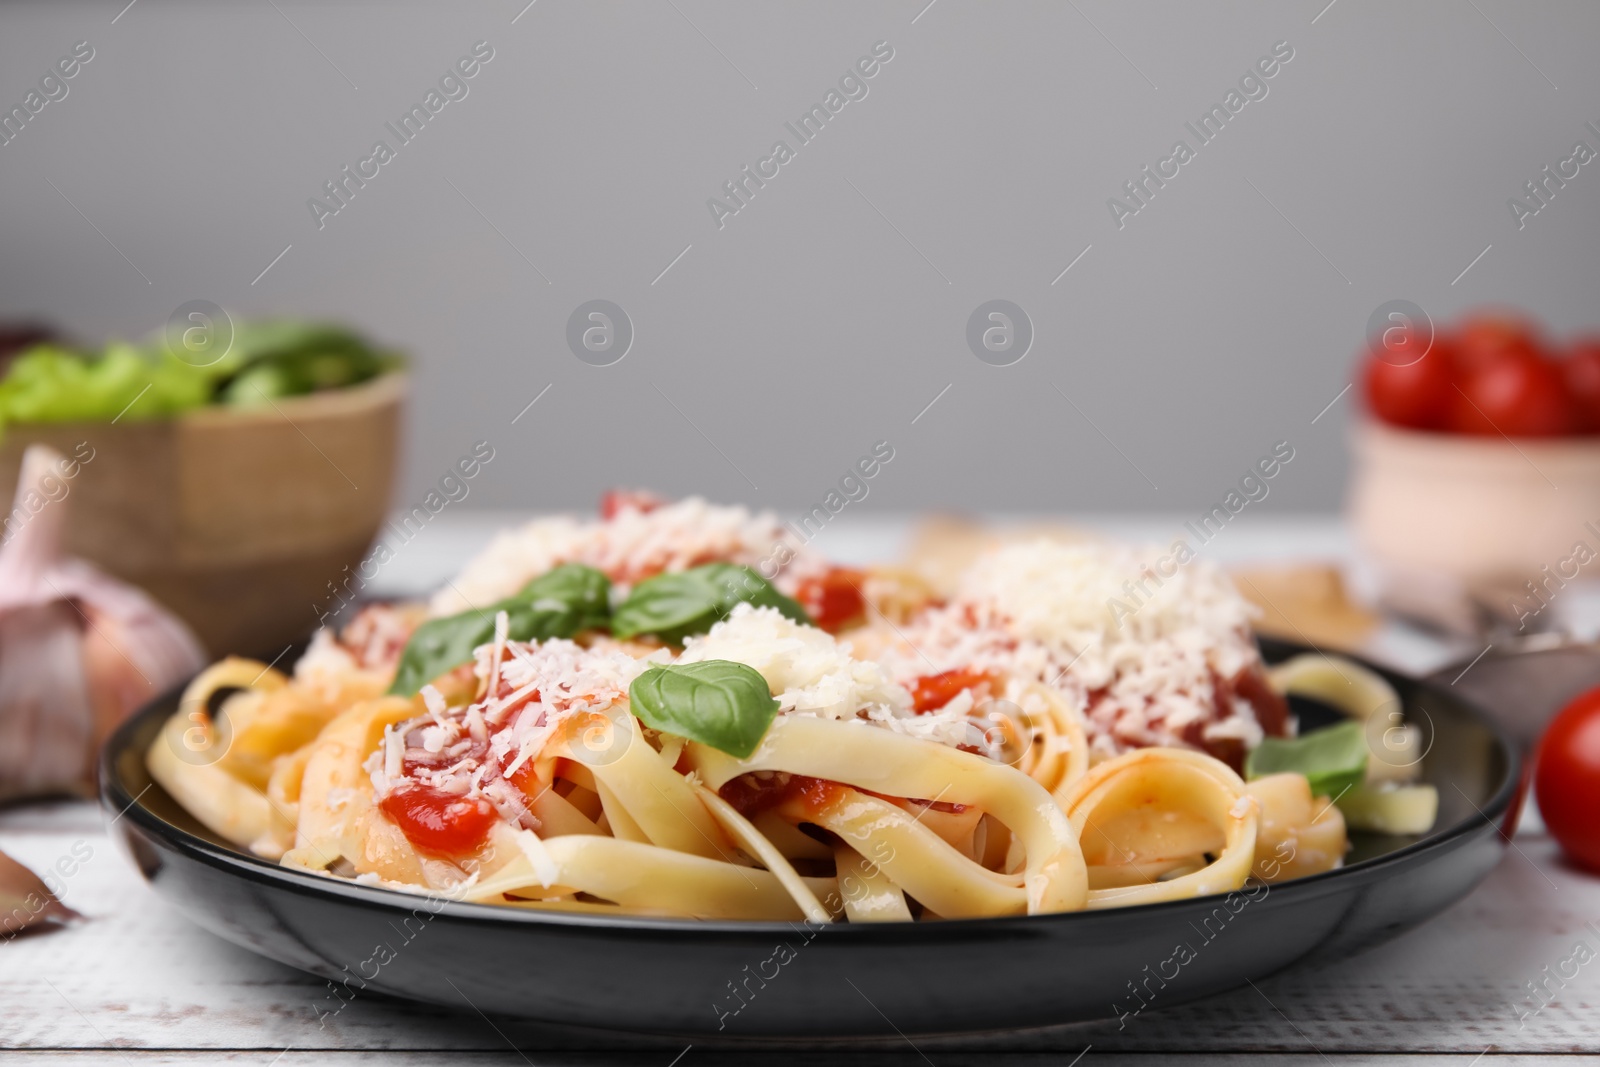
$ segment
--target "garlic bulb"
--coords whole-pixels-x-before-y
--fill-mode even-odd
[[[32,445],[25,451],[12,512],[5,519],[5,544],[0,549],[0,801],[62,792],[87,792],[93,789],[95,756],[102,741],[125,716],[203,667],[203,650],[189,628],[142,592],[61,551],[71,477],[77,466],[46,446]]]

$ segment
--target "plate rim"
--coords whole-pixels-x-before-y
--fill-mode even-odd
[[[1223,901],[1228,892],[1125,907],[1030,915],[945,919],[932,923],[817,924],[776,920],[708,920],[642,915],[597,916],[514,908],[363,884],[285,866],[235,848],[219,845],[166,820],[142,803],[145,792],[161,786],[155,781],[134,797],[116,769],[118,755],[132,751],[132,734],[172,704],[187,682],[150,701],[122,722],[102,747],[98,761],[100,806],[115,821],[127,818],[140,826],[146,835],[212,869],[311,897],[330,897],[341,903],[363,904],[398,914],[411,914],[425,906],[434,919],[446,915],[454,921],[508,924],[569,933],[586,931],[706,937],[735,934],[765,937],[794,931],[797,926],[835,941],[961,940],[987,936],[1025,936],[1048,925],[1105,921],[1109,916],[1136,917],[1189,908],[1204,900]],[[1467,798],[1477,812],[1452,825],[1387,853],[1335,869],[1273,885],[1271,895],[1292,894],[1294,899],[1311,898],[1381,875],[1387,868],[1409,863],[1430,852],[1457,845],[1474,832],[1489,827],[1506,837],[1503,822],[1508,813],[1517,813],[1527,765],[1520,747],[1492,716],[1465,694],[1451,692],[1430,677],[1405,674],[1341,652],[1340,656],[1414,690],[1431,691],[1450,700],[1491,737],[1506,765],[1504,778],[1482,807]],[[1318,650],[1286,641],[1262,637],[1263,650],[1293,654]]]

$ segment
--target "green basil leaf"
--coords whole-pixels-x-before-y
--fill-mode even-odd
[[[610,625],[615,636],[626,639],[641,634],[653,634],[670,643],[681,644],[686,637],[708,632],[714,623],[722,620],[740,603],[773,608],[794,621],[810,626],[811,620],[800,604],[781,593],[751,567],[724,563],[713,563],[674,573],[664,573],[639,582],[614,612]]]
[[[535,604],[543,600],[559,601],[572,609],[577,615],[577,628],[573,633],[586,629],[598,629],[608,627],[610,618],[610,581],[603,572],[583,564],[570,563],[559,566],[529,582],[522,591],[522,596]],[[532,638],[517,638],[524,641]]]
[[[1350,721],[1310,733],[1298,738],[1266,738],[1246,758],[1246,777],[1253,779],[1276,773],[1292,772],[1302,774],[1309,780],[1313,795],[1334,798],[1364,781],[1369,753],[1363,723]]]
[[[685,635],[705,632],[717,619],[717,606],[720,599],[720,591],[696,570],[679,573],[665,573],[639,582],[613,613],[611,624],[613,634],[622,639],[648,633],[657,634],[664,640],[680,643]]]
[[[604,627],[607,623],[610,582],[603,573],[580,564],[564,564],[529,582],[519,594],[483,608],[425,622],[412,635],[403,652],[390,693],[411,697],[424,685],[459,666],[471,662],[475,648],[494,641],[496,615],[504,610],[508,616],[508,640],[537,641],[572,637],[584,630]]]
[[[668,665],[650,668],[633,681],[629,691],[632,711],[642,722],[660,731],[708,745],[743,760],[753,753],[771,724],[779,706],[762,674],[747,665],[730,661],[711,660],[694,663]]]
[[[395,695],[413,696],[426,684],[458,666],[471,660],[475,649],[494,637],[494,615],[473,610],[459,615],[428,620],[414,631],[401,655],[394,681],[388,692]]]

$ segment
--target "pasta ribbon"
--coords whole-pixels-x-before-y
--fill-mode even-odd
[[[323,872],[344,859],[356,874],[375,874],[388,881],[433,885],[441,879],[429,879],[422,859],[398,827],[382,817],[374,798],[371,780],[364,766],[368,757],[381,743],[385,728],[407,720],[416,713],[411,701],[398,697],[386,697],[356,705],[336,718],[322,731],[309,754],[300,787],[300,817],[295,836],[295,847],[283,857],[286,864]]]
[[[542,878],[528,856],[518,856],[496,874],[467,889],[462,900],[497,902],[506,894],[531,898],[566,897],[582,894],[607,900],[629,911],[644,910],[708,919],[762,919],[799,920],[809,918],[777,875],[767,871],[616,838],[578,835],[545,840],[541,846],[549,867]],[[837,896],[837,882],[833,879],[806,879],[805,884],[809,895]]]
[[[880,867],[852,848],[841,845],[834,849],[835,866],[846,915],[851,922],[879,922],[910,921],[912,916],[903,893]]]
[[[268,792],[273,760],[289,753],[314,737],[327,715],[298,715],[303,699],[286,689],[288,679],[267,665],[232,656],[199,673],[182,692],[178,712],[172,715],[147,752],[146,761],[152,777],[207,828],[229,841],[272,859],[282,855],[292,838],[294,815],[275,804]],[[220,724],[208,709],[214,696],[227,689],[241,690],[224,702]]]
[[[1087,773],[1089,766],[1089,750],[1082,713],[1053,688],[1032,682],[1023,688],[1020,695],[1022,726],[1026,732],[1024,753],[1015,765],[1043,786],[1059,801]]]
[[[1244,782],[1228,766],[1204,754],[1178,749],[1152,748],[1133,751],[1103,762],[1076,784],[1066,800],[1066,812],[1085,843],[1086,851],[1109,866],[1134,875],[1133,884],[1112,885],[1089,892],[1088,908],[1095,909],[1165,901],[1232,891],[1244,886],[1254,863],[1259,810],[1257,801],[1246,794]],[[1174,862],[1198,858],[1198,869],[1172,876]],[[1215,849],[1215,859],[1203,861]]]
[[[1263,881],[1276,882],[1331,870],[1342,864],[1347,838],[1344,818],[1339,808],[1327,797],[1313,797],[1309,783],[1302,774],[1284,773],[1257,778],[1246,785],[1247,792],[1258,801],[1262,809],[1255,853],[1254,874]]]
[[[878,794],[975,806],[996,817],[1022,844],[1026,860],[1021,882],[1024,893],[1015,912],[1037,913],[1079,910],[1088,899],[1087,871],[1075,832],[1049,793],[1024,773],[974,754],[924,742],[864,723],[795,716],[780,716],[749,760],[741,760],[694,742],[686,748],[691,763],[708,787],[716,789],[739,775],[755,771],[778,771],[822,779]],[[918,849],[953,877],[961,868]],[[909,830],[904,838],[908,846],[925,839]]]
[[[718,822],[705,809],[690,784],[672,769],[648,742],[625,701],[605,711],[569,720],[545,750],[545,759],[565,758],[586,767],[592,774],[615,829],[623,812],[626,826],[637,829],[638,838],[661,847],[710,858],[725,858],[731,845]]]

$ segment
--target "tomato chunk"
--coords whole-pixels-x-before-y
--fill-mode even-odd
[[[484,842],[498,816],[493,806],[483,800],[473,800],[439,791],[425,786],[407,785],[391,793],[382,800],[379,806],[383,813],[400,828],[410,842],[420,850],[448,858],[462,856],[476,851]]]
[[[602,520],[611,520],[624,509],[630,509],[645,513],[654,510],[667,502],[656,494],[637,490],[613,489],[605,492],[601,499],[599,508]]]
[[[729,781],[720,788],[719,795],[742,815],[749,818],[768,810],[786,805],[798,805],[804,810],[815,812],[839,801],[847,787],[835,782],[804,775],[766,775],[745,774]]]
[[[920,714],[942,708],[966,689],[973,689],[983,686],[994,687],[995,679],[991,674],[967,668],[959,668],[917,678],[912,687],[914,710]]]
[[[845,798],[849,787],[833,781],[807,776],[796,776],[790,783],[790,797],[801,805],[804,810],[810,813],[820,813],[840,803]]]
[[[820,576],[803,579],[797,591],[797,599],[818,627],[832,633],[864,618],[866,605],[861,589],[866,577],[861,571],[837,567]]]

